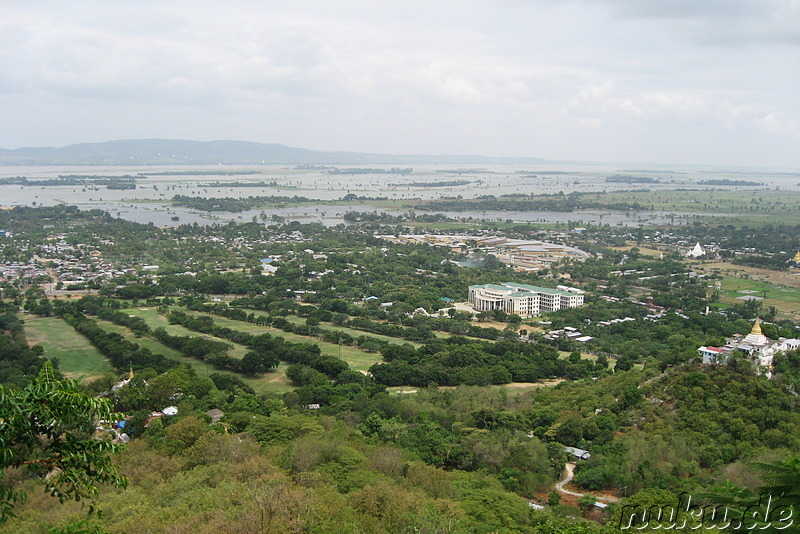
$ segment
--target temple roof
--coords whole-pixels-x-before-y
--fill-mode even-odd
[[[699,242],[697,242],[694,248],[686,254],[687,257],[691,257],[696,258],[705,255],[706,253],[705,251]]]

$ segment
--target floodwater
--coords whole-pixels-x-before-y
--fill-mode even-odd
[[[647,189],[704,188],[696,183],[707,178],[723,178],[764,182],[767,188],[800,190],[800,175],[754,173],[737,173],[673,170],[629,171],[625,173],[656,178],[659,183],[635,184],[606,182],[605,178],[623,171],[619,166],[519,165],[474,166],[434,165],[414,168],[413,174],[397,174],[388,172],[357,174],[330,174],[326,168],[300,169],[281,166],[176,166],[154,167],[50,166],[0,167],[0,177],[25,176],[29,179],[55,178],[62,175],[116,176],[166,172],[191,172],[187,175],[150,175],[140,179],[135,190],[110,190],[102,186],[75,186],[37,187],[0,184],[0,206],[74,204],[83,209],[102,209],[127,220],[164,226],[192,223],[204,224],[258,220],[268,223],[273,215],[287,219],[335,225],[344,222],[342,216],[349,210],[383,212],[394,214],[408,212],[408,208],[389,208],[366,205],[305,204],[289,207],[252,210],[240,213],[199,211],[171,205],[169,200],[175,195],[242,198],[252,196],[298,196],[327,201],[338,200],[350,193],[363,197],[384,197],[392,200],[431,199],[450,197],[475,198],[483,195],[571,193],[577,191],[591,192]],[[670,221],[670,213],[648,211],[624,213],[588,210],[577,212],[507,212],[503,211],[439,212],[453,218],[523,222],[562,223],[599,223],[635,225]],[[224,187],[225,182],[274,182],[278,187]],[[417,184],[463,181],[470,183],[445,187],[426,187]],[[392,166],[371,166],[368,168],[389,170]],[[220,183],[222,187],[208,187],[213,183]],[[214,174],[222,171],[232,174],[226,175]]]

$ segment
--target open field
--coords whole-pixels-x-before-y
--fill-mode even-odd
[[[125,327],[97,319],[98,325],[108,332],[117,332],[143,347],[150,349],[154,353],[161,354],[170,359],[189,364],[196,371],[199,376],[208,376],[212,373],[224,374],[234,376],[240,379],[255,390],[257,394],[270,393],[282,393],[296,389],[285,375],[285,370],[288,364],[282,361],[275,370],[258,377],[250,377],[237,373],[216,369],[213,365],[198,359],[185,356],[173,349],[162,344],[156,340],[148,337],[135,338],[133,333]]]
[[[737,304],[744,303],[737,297],[750,296],[761,298],[762,305],[766,307],[774,306],[780,313],[792,316],[800,316],[800,288],[776,285],[767,281],[730,277],[723,277],[721,288],[721,300],[726,303]]]
[[[45,348],[44,355],[49,358],[58,358],[60,370],[67,376],[79,380],[85,380],[114,371],[109,361],[84,337],[79,334],[59,317],[39,317],[27,314],[22,316],[25,322],[24,329],[30,345],[38,344]]]
[[[325,330],[332,330],[346,333],[355,338],[364,335],[391,343],[402,344],[408,343],[417,348],[423,344],[411,341],[400,338],[383,335],[362,330],[359,330],[343,326],[334,325],[332,322],[320,322],[320,327]],[[306,324],[305,318],[294,315],[286,315],[285,319],[290,322],[299,325]],[[247,309],[248,313],[251,312],[258,316],[270,316],[269,313],[257,310]],[[448,337],[450,334],[439,332],[433,332],[439,337]],[[316,343],[316,338],[311,338],[299,336]],[[279,330],[271,329],[279,332],[283,335],[287,333]]]
[[[704,214],[723,214],[730,215],[723,218],[712,217],[711,222],[718,224],[775,224],[776,217],[780,217],[780,222],[784,224],[800,224],[800,210],[796,210],[800,202],[800,193],[795,191],[759,190],[748,189],[736,190],[693,189],[691,191],[663,190],[615,192],[582,195],[582,198],[611,204],[623,202],[636,202],[649,209],[676,213],[676,222],[686,213],[698,214],[698,219],[709,220]]]
[[[351,328],[343,326],[334,325],[333,323],[322,321],[319,326],[323,329],[346,333],[355,338],[365,335],[379,340],[391,343],[402,344],[406,343],[410,344],[416,348],[423,344],[403,339]],[[294,324],[301,325],[307,324],[305,318],[294,315],[289,315],[283,318]],[[257,315],[266,316],[270,315],[265,312],[260,312],[256,310],[248,310],[248,313],[252,312]],[[316,343],[316,338],[311,338],[303,336],[299,336]],[[280,331],[283,335],[287,333]]]
[[[190,330],[180,325],[171,325],[168,320],[153,308],[131,308],[129,309],[121,310],[126,313],[140,317],[153,329],[163,326],[170,335],[182,336],[203,337],[214,340],[223,342],[233,346],[233,348],[228,354],[232,357],[241,359],[249,350],[247,347],[224,339],[201,333]]]
[[[547,379],[536,382],[513,382],[505,384],[495,385],[491,385],[487,387],[518,390],[537,389],[540,387],[553,387],[565,381],[562,377],[557,379]],[[394,386],[385,388],[391,394],[409,394],[416,393],[421,388],[416,388],[409,386]],[[460,387],[471,387],[469,386],[437,386],[441,390],[451,390]]]
[[[136,337],[134,333],[129,329],[123,326],[115,324],[111,322],[102,320],[95,317],[94,319],[101,328],[107,332],[112,332],[120,334],[130,341],[139,345],[140,347],[149,349],[152,353],[161,354],[170,359],[179,359],[184,357],[180,352],[167,346],[152,338],[144,336],[140,337]]]
[[[598,356],[594,354],[586,353],[581,352],[581,359],[585,360],[589,360],[594,362],[598,360]],[[613,358],[608,358],[608,369],[612,370],[615,368],[617,360]],[[559,359],[567,359],[571,353],[566,351],[559,351]],[[634,363],[634,368],[640,369],[644,368],[644,365],[639,363]]]
[[[721,276],[721,302],[725,304],[741,304],[745,301],[736,298],[749,295],[761,298],[762,305],[766,307],[774,306],[779,313],[780,318],[800,319],[800,272],[777,271],[753,267],[737,265],[722,261],[709,261],[697,260],[690,263],[695,271]]]
[[[644,256],[655,257],[660,256],[660,254],[664,253],[663,251],[656,249],[644,247],[640,246],[635,243],[631,243],[624,247],[608,247],[612,250],[627,252],[633,248],[637,248],[640,254]]]
[[[422,346],[422,343],[401,338],[384,335],[348,327],[335,325],[332,322],[320,322],[320,327],[325,330],[333,330],[343,332],[348,334],[355,338],[363,335],[367,336],[391,343],[400,344],[409,344],[416,348]],[[295,315],[288,315],[284,317],[288,322],[299,325],[306,324],[306,319]],[[481,323],[474,323],[480,326],[488,327],[493,325],[500,330],[504,329],[507,324],[489,321],[485,321]],[[447,338],[453,336],[454,334],[442,331],[434,330],[433,333],[436,338]],[[247,309],[248,313],[253,313],[258,316],[271,316],[266,312],[258,310]],[[531,330],[541,331],[539,328],[528,325],[524,325],[520,328]],[[461,336],[466,338],[481,341],[488,341],[486,340],[472,336]],[[316,338],[301,336],[312,342],[318,342]],[[285,334],[282,330],[269,329],[269,330],[279,332]],[[386,322],[379,320],[374,320],[377,322]]]
[[[738,265],[722,261],[716,261],[712,262],[699,260],[695,260],[690,263],[694,269],[705,273],[716,274],[729,277],[747,278],[758,281],[763,281],[772,284],[794,288],[800,288],[800,273],[796,272],[782,271],[778,271],[760,268]]]
[[[320,326],[326,330],[332,330],[346,333],[355,338],[362,336],[366,336],[390,343],[399,344],[409,344],[416,348],[417,348],[423,345],[421,343],[390,336],[354,329],[323,322]],[[449,334],[440,332],[434,331],[435,334],[445,334],[440,337],[449,337]]]
[[[254,334],[268,333],[284,338],[288,341],[298,343],[313,343],[319,346],[322,353],[339,357],[344,360],[355,370],[366,370],[372,365],[381,360],[381,355],[377,353],[370,353],[355,347],[334,344],[308,337],[286,332],[275,328],[260,326],[216,316],[212,316],[216,325]],[[196,315],[203,315],[202,313],[182,310],[189,314]]]

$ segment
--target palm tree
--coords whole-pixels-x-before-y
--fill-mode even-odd
[[[760,462],[751,464],[760,472],[764,484],[755,491],[734,485],[729,481],[713,489],[711,493],[699,495],[717,508],[724,506],[730,513],[724,521],[728,525],[722,530],[750,531],[755,532],[795,534],[800,533],[800,524],[796,515],[800,512],[800,456],[791,456],[784,460],[772,463]],[[711,522],[722,523],[722,518],[714,518]]]

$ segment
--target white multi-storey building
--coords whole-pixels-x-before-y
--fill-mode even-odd
[[[510,314],[517,314],[524,317],[538,315],[542,312],[547,312],[580,306],[584,303],[584,294],[580,289],[570,288],[565,290],[546,288],[516,283],[470,285],[468,301],[476,311],[490,311],[499,309]]]

